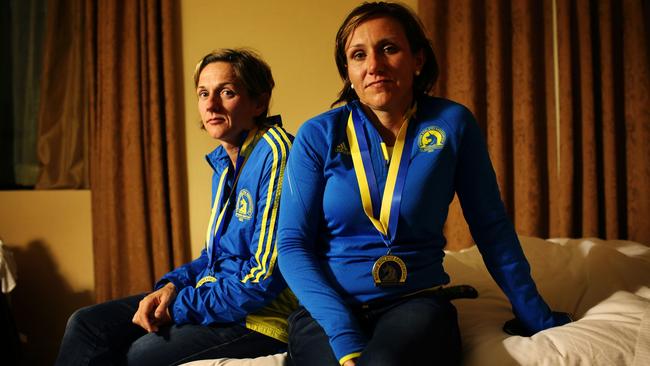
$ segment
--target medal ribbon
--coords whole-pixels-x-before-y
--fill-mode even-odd
[[[230,167],[226,167],[220,176],[217,190],[211,212],[210,220],[206,236],[206,249],[209,261],[208,267],[212,269],[214,252],[220,241],[224,227],[224,217],[229,208],[230,199],[236,188],[237,183],[243,167],[255,146],[263,134],[256,129],[249,131],[240,149],[236,160],[236,164],[234,174],[235,178],[230,192],[226,201],[219,210],[225,188],[226,179]],[[216,214],[220,210],[218,218]]]
[[[358,185],[365,214],[381,234],[384,241],[389,249],[396,236],[400,205],[401,199],[410,161],[410,153],[412,149],[414,138],[407,133],[411,116],[415,113],[415,105],[407,111],[403,124],[398,133],[388,171],[387,179],[381,199],[379,191],[361,118],[357,109],[353,109],[349,116],[346,130]]]

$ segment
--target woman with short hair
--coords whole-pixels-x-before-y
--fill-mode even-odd
[[[198,62],[194,76],[199,111],[203,129],[221,145],[205,157],[214,171],[212,181],[212,208],[206,236],[206,247],[199,258],[168,273],[155,286],[153,292],[111,301],[78,310],[69,320],[57,360],[58,365],[116,364],[143,365],[174,365],[194,360],[226,357],[237,358],[256,357],[284,351],[287,342],[286,317],[295,306],[295,301],[275,263],[277,253],[276,224],[284,171],[292,139],[279,125],[279,116],[267,117],[269,104],[274,83],[270,68],[258,55],[247,49],[222,49],[208,54]]]

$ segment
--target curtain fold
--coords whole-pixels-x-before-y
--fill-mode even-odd
[[[625,236],[633,240],[639,240],[650,246],[650,226],[648,220],[650,213],[650,162],[650,113],[650,2],[641,0],[637,1],[626,0],[621,3],[610,1],[615,6],[623,6],[622,17],[618,19],[617,24],[622,27],[622,32],[615,28],[616,36],[623,34],[623,94],[624,98],[622,107],[624,111],[626,146],[626,178],[627,232]],[[600,15],[605,12],[601,8]]]
[[[41,168],[36,183],[36,189],[87,189],[89,185],[88,172],[88,140],[87,136],[88,126],[84,123],[88,105],[86,101],[89,91],[87,81],[84,77],[85,48],[82,16],[87,2],[75,0],[48,0],[46,29],[42,62],[43,68],[40,83],[40,105],[38,109],[38,132],[37,153]]]
[[[45,30],[46,1],[42,0],[7,0],[0,7],[0,40],[3,58],[0,64],[0,78],[2,82],[0,93],[0,154],[0,186],[5,189],[33,187],[37,181],[40,169],[36,149],[38,137],[38,115],[40,91],[42,49]]]
[[[646,142],[650,137],[649,87],[650,49],[647,40],[650,27],[647,2],[636,0],[591,2],[587,0],[557,1],[552,0],[434,1],[419,0],[419,13],[430,34],[441,68],[441,76],[433,93],[465,104],[473,111],[485,135],[504,201],[519,234],[546,237],[589,237],[628,239],[650,244],[650,227],[644,223],[650,215],[650,163],[650,148]],[[445,232],[451,249],[467,246],[471,240],[456,200],[451,208]]]
[[[149,290],[154,282],[171,269],[189,260],[189,232],[183,119],[182,76],[178,74],[182,69],[180,34],[180,7],[177,1],[163,1],[145,0],[130,2],[107,1],[97,1],[92,16],[97,22],[88,25],[96,34],[94,85],[96,98],[90,113],[91,179],[96,296],[101,301]]]

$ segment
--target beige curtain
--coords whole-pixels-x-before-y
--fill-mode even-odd
[[[2,124],[13,126],[13,131],[2,137],[2,143],[11,150],[8,156],[3,155],[2,159],[8,158],[13,161],[13,170],[16,186],[34,187],[39,177],[40,165],[36,150],[38,135],[38,117],[40,93],[40,87],[42,76],[43,39],[45,34],[47,6],[45,0],[9,0],[4,4],[9,10],[2,9],[9,15],[9,19],[3,19],[3,27],[10,36],[11,47],[7,52],[3,52],[3,62],[9,61],[11,65],[9,72],[11,80],[3,81],[3,86],[9,86],[11,91],[13,115],[7,115]]]
[[[178,1],[163,1],[147,0],[119,2],[104,0],[88,11],[86,17],[86,30],[96,38],[87,40],[95,43],[92,74],[94,80],[90,116],[90,175],[92,198],[96,296],[99,301],[149,290],[154,282],[171,269],[189,260],[189,240],[184,133],[184,114],[182,92],[182,69],[180,31],[180,7]]]
[[[41,170],[36,185],[37,189],[81,189],[89,187],[88,170],[88,140],[87,136],[88,126],[87,122],[89,87],[88,81],[84,76],[84,68],[89,60],[85,58],[85,48],[83,27],[84,21],[81,16],[88,2],[75,0],[48,0],[47,21],[43,51],[40,106],[38,110],[38,129],[37,152]]]
[[[650,226],[643,223],[650,214],[650,177],[648,140],[650,136],[649,87],[648,4],[642,1],[614,1],[460,0],[419,1],[419,13],[429,31],[441,66],[442,74],[433,94],[462,102],[474,112],[486,137],[504,201],[519,233],[543,237],[595,237],[628,239],[650,244]],[[446,233],[452,249],[469,245],[471,240],[456,200],[450,212]]]

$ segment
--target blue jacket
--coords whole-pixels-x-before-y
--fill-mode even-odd
[[[382,151],[381,136],[364,114],[358,101],[324,113],[306,122],[299,130],[288,165],[281,207],[279,235],[280,266],[289,285],[300,301],[325,330],[337,360],[347,359],[363,351],[367,341],[350,309],[374,299],[394,298],[448,283],[449,279],[443,268],[445,239],[443,228],[454,193],[458,194],[465,217],[489,271],[511,301],[515,314],[532,330],[537,331],[559,324],[539,294],[530,275],[530,268],[500,197],[495,175],[479,128],[470,112],[463,106],[441,98],[423,97],[418,100],[416,115],[411,120],[407,133],[415,138],[410,152],[410,164],[404,185],[395,240],[390,251],[405,262],[408,273],[405,285],[393,287],[376,287],[373,280],[372,269],[376,260],[387,253],[387,245],[364,212],[346,133],[346,126],[350,112],[355,109],[360,115],[368,143],[377,185],[381,193],[386,183],[388,167]]]
[[[221,146],[217,148],[206,157],[214,172],[212,179],[212,213],[206,243],[211,243],[216,231],[216,225],[223,207],[228,201],[228,207],[221,219],[224,223],[221,238],[218,245],[208,245],[197,259],[166,274],[156,285],[156,290],[171,281],[178,290],[177,296],[170,308],[175,324],[191,323],[198,324],[228,323],[235,322],[282,341],[287,342],[286,317],[297,305],[276,265],[277,253],[277,220],[284,173],[292,138],[281,127],[271,127],[260,131],[237,180],[227,153]]]

